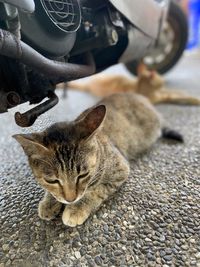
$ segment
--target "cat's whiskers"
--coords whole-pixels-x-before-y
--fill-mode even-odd
[[[93,175],[95,176],[92,176],[91,180],[88,185],[87,188],[97,181],[99,177],[100,172],[104,171],[107,167],[108,166],[105,166],[101,168]],[[101,174],[102,176],[102,173]]]

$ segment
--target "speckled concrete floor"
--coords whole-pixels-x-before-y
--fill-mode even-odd
[[[129,180],[114,197],[113,199],[104,204],[102,208],[82,226],[72,229],[64,226],[59,218],[51,222],[44,222],[39,219],[37,213],[37,206],[43,192],[35,182],[28,165],[27,160],[18,144],[11,138],[12,134],[31,131],[21,129],[15,125],[13,118],[14,111],[0,115],[0,252],[0,267],[8,266],[27,267],[47,267],[51,266],[60,267],[108,266],[119,267],[127,266],[142,267],[150,266],[161,267],[173,266],[180,267],[200,267],[200,165],[200,107],[184,107],[168,105],[159,105],[159,109],[174,128],[182,132],[185,137],[185,145],[176,145],[161,141],[156,144],[152,150],[137,161],[132,163],[132,172]],[[62,99],[58,106],[40,118],[31,130],[39,130],[55,121],[73,118],[83,109],[93,104],[96,100],[88,95],[69,91],[67,99]],[[166,78],[170,86],[187,90],[195,95],[200,96],[199,76],[200,72],[200,56],[186,57]],[[119,66],[108,71],[115,72],[125,71]],[[27,109],[26,105],[20,109]]]

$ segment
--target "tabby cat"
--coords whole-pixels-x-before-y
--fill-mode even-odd
[[[90,214],[99,208],[103,202],[117,190],[128,178],[130,169],[129,164],[129,160],[135,158],[142,152],[150,148],[162,134],[162,129],[160,116],[148,100],[142,96],[132,93],[125,93],[123,94],[116,94],[108,97],[99,102],[98,105],[86,110],[77,117],[74,121],[57,123],[40,133],[14,135],[13,137],[20,143],[28,157],[31,168],[38,182],[46,191],[45,196],[39,204],[38,210],[40,218],[47,220],[53,219],[61,210],[63,203],[65,207],[62,216],[62,220],[65,225],[73,227],[83,224]],[[182,137],[176,133],[164,130],[164,135],[182,141]]]
[[[140,64],[138,70],[138,78],[127,77],[123,75],[110,75],[102,73],[95,75],[85,82],[83,81],[73,81],[66,84],[68,88],[82,91],[89,92],[97,96],[103,97],[122,92],[129,92],[129,91],[144,95],[154,104],[163,103],[181,104],[194,105],[200,105],[200,98],[190,96],[180,91],[176,90],[167,90],[164,86],[164,79],[157,72],[148,70],[144,64]]]

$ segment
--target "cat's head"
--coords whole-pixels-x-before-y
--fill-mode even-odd
[[[76,202],[82,198],[86,191],[94,181],[99,161],[98,145],[97,143],[96,134],[100,129],[106,114],[106,109],[104,105],[100,105],[83,113],[74,121],[70,123],[58,123],[53,125],[43,132],[31,134],[19,134],[13,136],[21,145],[29,160],[30,165],[35,176],[38,182],[43,188],[49,192],[60,202],[67,204]]]
[[[161,75],[157,72],[153,70],[149,70],[147,66],[144,64],[139,64],[137,71],[139,82],[140,84],[144,84],[144,86],[146,86],[151,87],[155,89],[159,89],[164,86],[164,80]]]

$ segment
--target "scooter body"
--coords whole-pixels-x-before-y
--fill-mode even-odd
[[[129,0],[122,1],[118,0],[99,0],[95,1],[89,0],[24,0],[20,1],[14,0],[0,0],[0,112],[6,112],[8,109],[28,101],[32,104],[40,103],[47,96],[49,100],[30,111],[25,114],[17,113],[15,117],[16,121],[20,126],[25,127],[30,126],[38,116],[56,104],[58,100],[54,92],[57,83],[85,77],[95,73],[119,62],[125,62],[128,60],[143,57],[156,42],[162,29],[162,26],[166,18],[168,8],[169,0],[137,0],[133,1]]]

